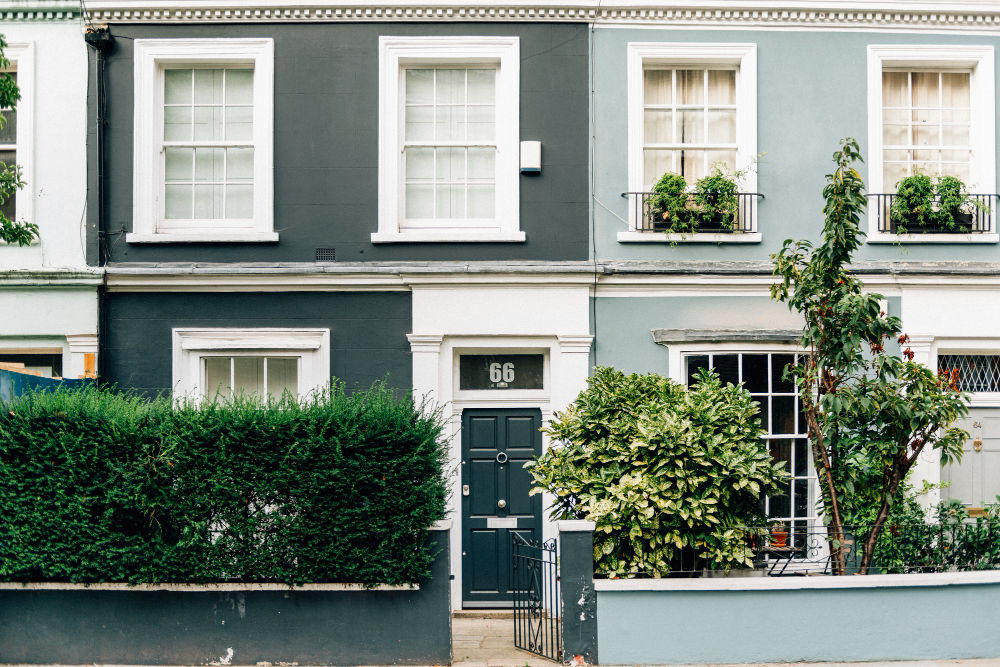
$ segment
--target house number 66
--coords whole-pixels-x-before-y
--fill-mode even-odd
[[[489,368],[490,376],[490,381],[493,383],[498,383],[502,382],[509,383],[513,381],[515,376],[513,363],[508,362],[501,365],[500,363],[492,363]]]

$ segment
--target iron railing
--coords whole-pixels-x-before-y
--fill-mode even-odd
[[[877,231],[884,233],[895,233],[904,231],[908,234],[934,233],[945,234],[983,234],[993,231],[993,216],[996,206],[998,195],[992,194],[970,194],[971,203],[962,207],[952,215],[954,224],[950,227],[937,221],[941,201],[939,196],[931,199],[931,212],[924,212],[922,224],[920,214],[916,212],[905,214],[901,212],[896,216],[892,215],[893,202],[899,197],[895,194],[869,194],[869,215],[875,217]]]
[[[682,227],[687,228],[691,220],[697,220],[697,228],[691,231],[710,233],[744,233],[756,231],[755,211],[756,207],[755,198],[765,198],[761,193],[737,193],[738,205],[736,219],[728,219],[724,216],[717,216],[711,220],[700,220],[701,212],[693,194],[688,194],[688,204],[690,219],[679,220]],[[629,197],[634,208],[634,218],[637,232],[664,232],[673,229],[673,222],[662,217],[655,205],[655,192],[625,192],[621,195]]]
[[[527,540],[520,533],[512,532],[512,582],[514,617],[514,647],[540,655],[554,661],[561,662],[563,653],[561,629],[560,594],[556,541],[552,539],[544,542]]]
[[[833,574],[833,551],[839,549],[843,552],[846,572],[853,575],[859,572],[867,539],[871,530],[871,526],[845,526],[843,542],[831,539],[825,526],[803,524],[781,527],[729,527],[730,536],[720,541],[719,531],[676,529],[683,545],[676,549],[666,571],[634,573],[634,576],[703,577],[736,576],[779,576],[813,574]],[[981,519],[974,522],[934,524],[885,524],[875,544],[869,574],[884,574],[983,570],[1000,569],[1000,520]],[[724,541],[729,551],[739,553],[752,567],[741,564],[727,568],[709,561],[704,555]]]

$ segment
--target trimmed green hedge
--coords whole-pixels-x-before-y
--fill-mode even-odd
[[[340,385],[329,395],[300,404],[291,399],[267,404],[241,398],[233,402],[174,407],[169,398],[148,399],[94,388],[28,394],[4,405],[0,420],[0,581],[147,582],[355,582],[368,585],[414,583],[427,575],[434,554],[425,531],[445,514],[446,489],[443,473],[446,455],[439,416],[380,384],[365,392],[346,394]]]

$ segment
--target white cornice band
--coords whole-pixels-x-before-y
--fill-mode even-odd
[[[994,2],[856,1],[848,2],[835,0],[786,2],[704,0],[671,6],[631,1],[545,2],[518,0],[509,3],[485,2],[456,3],[404,1],[383,4],[327,1],[267,2],[259,0],[100,0],[87,4],[92,20],[102,22],[233,22],[416,21],[558,21],[606,24],[641,24],[687,26],[816,28],[821,29],[903,29],[988,32],[1000,32],[1000,5]]]

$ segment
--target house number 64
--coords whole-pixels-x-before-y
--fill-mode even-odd
[[[513,381],[515,376],[513,363],[508,362],[501,365],[500,363],[491,363],[489,369],[491,383],[497,383],[501,382],[509,383]]]

